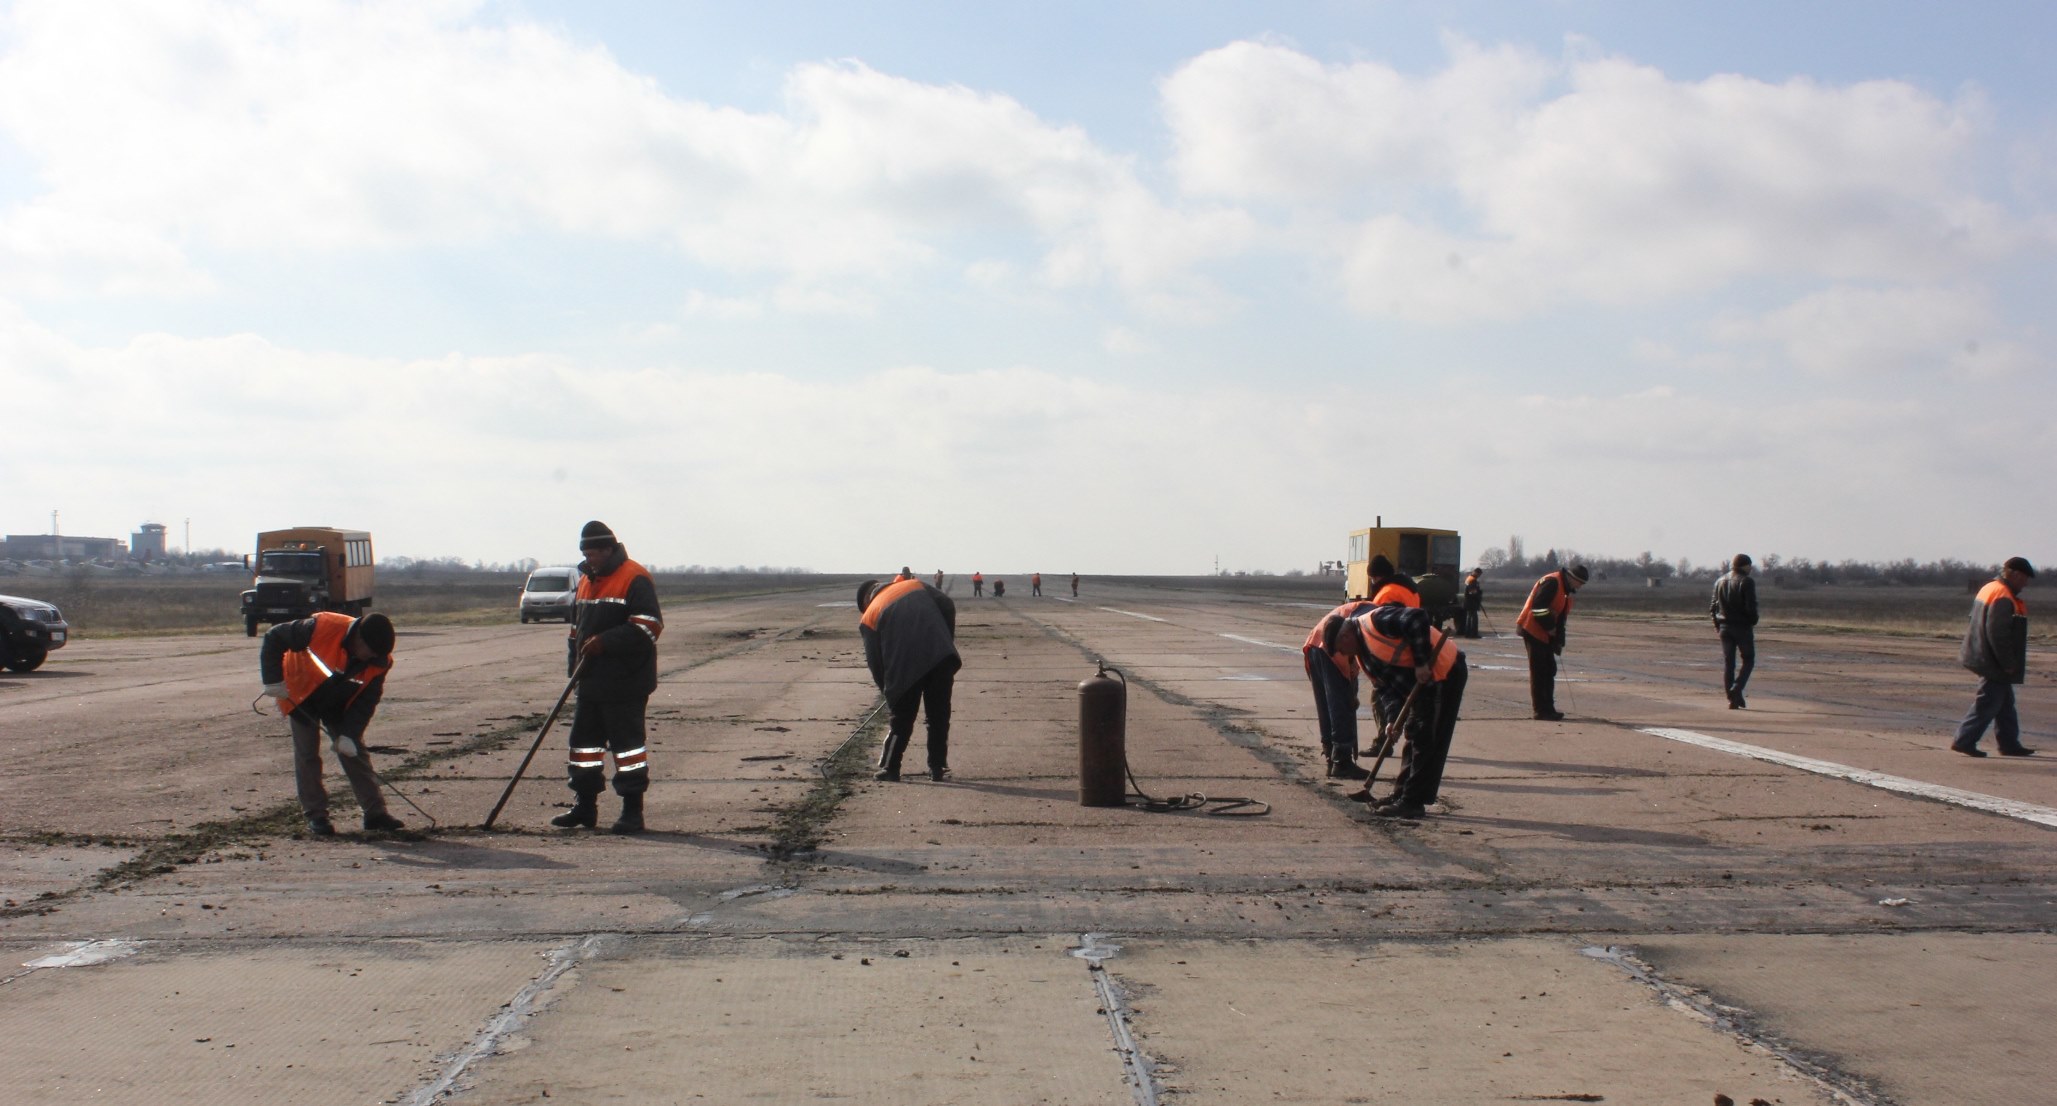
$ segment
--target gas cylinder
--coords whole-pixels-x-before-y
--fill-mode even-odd
[[[1126,679],[1119,669],[1113,670],[1120,680],[1108,677],[1109,670],[1103,661],[1098,664],[1098,672],[1079,684],[1079,803],[1089,807],[1120,807],[1126,802],[1125,722],[1126,708]]]

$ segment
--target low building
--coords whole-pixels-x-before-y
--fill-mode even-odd
[[[7,535],[0,539],[0,557],[17,561],[40,560],[112,560],[124,558],[127,554],[126,545],[119,539],[47,534],[35,535]]]

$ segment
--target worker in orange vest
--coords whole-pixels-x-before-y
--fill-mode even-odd
[[[2035,575],[2034,567],[2023,557],[2008,558],[1997,577],[1983,586],[1976,599],[1960,656],[1961,664],[1981,677],[1974,702],[1958,729],[1952,750],[1974,757],[1986,756],[1977,746],[1987,727],[1992,726],[2002,756],[2029,756],[2036,750],[2022,745],[2013,686],[2025,681],[2027,633],[2027,608],[2019,593]]]
[[[580,575],[574,626],[567,640],[569,666],[578,676],[577,699],[569,735],[568,786],[576,795],[572,809],[550,819],[556,828],[593,828],[597,823],[597,797],[607,786],[604,776],[605,756],[611,751],[615,768],[612,785],[622,801],[621,814],[609,829],[618,835],[644,832],[644,799],[650,780],[647,760],[646,707],[658,681],[657,644],[664,625],[653,579],[644,567],[627,556],[625,547],[605,524],[593,520],[582,527]]]
[[[1328,778],[1359,780],[1367,778],[1369,772],[1357,764],[1358,749],[1356,716],[1359,705],[1359,672],[1353,630],[1343,639],[1350,618],[1374,607],[1369,600],[1350,600],[1325,615],[1312,629],[1302,646],[1303,664],[1313,690],[1319,736]]]
[[[954,644],[955,603],[942,592],[916,580],[896,581],[882,588],[872,579],[860,584],[856,597],[860,614],[860,630],[868,671],[886,700],[889,718],[887,739],[881,753],[877,780],[897,782],[901,777],[901,764],[918,708],[927,718],[927,767],[931,780],[942,781],[949,775],[948,750],[954,677],[963,664]]]
[[[1531,684],[1533,715],[1537,720],[1558,721],[1565,717],[1554,706],[1554,682],[1557,671],[1557,659],[1565,646],[1565,627],[1572,605],[1572,595],[1589,580],[1589,570],[1583,564],[1576,564],[1546,574],[1537,581],[1516,621],[1527,653]]]
[[[983,596],[984,586],[984,578],[982,572],[976,571],[971,576],[974,597],[979,597]]]
[[[1367,567],[1369,596],[1374,605],[1398,604],[1412,608],[1419,608],[1421,604],[1419,591],[1413,580],[1397,573],[1391,561],[1381,553],[1372,557]]]
[[[1032,597],[1041,597],[1041,579],[1040,572],[1034,572],[1031,577]]]
[[[1435,628],[1427,611],[1395,604],[1377,605],[1349,620],[1351,633],[1337,635],[1355,646],[1357,661],[1373,681],[1373,696],[1383,719],[1381,741],[1390,742],[1404,736],[1407,742],[1393,792],[1383,801],[1374,802],[1368,787],[1346,797],[1372,804],[1375,816],[1418,820],[1436,800],[1468,678],[1467,657],[1443,632]]]
[[[275,625],[265,634],[260,659],[260,673],[265,693],[276,700],[280,714],[289,720],[294,752],[296,790],[309,833],[325,837],[335,832],[329,815],[319,747],[321,728],[329,729],[337,757],[363,815],[363,827],[368,833],[401,830],[405,825],[388,813],[364,744],[364,734],[382,696],[384,675],[390,670],[395,631],[386,615],[374,613],[357,618],[334,612],[319,612],[309,618]]]

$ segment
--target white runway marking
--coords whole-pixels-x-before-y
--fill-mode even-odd
[[[2057,809],[1904,778],[1708,736],[1687,730],[1645,726],[1638,731],[1663,738],[1892,791],[1940,801],[2057,828]]]
[[[1298,646],[1280,644],[1244,636],[1226,633],[1221,633],[1217,635],[1227,639],[1267,648],[1296,653],[1301,650]]]
[[[1162,623],[1169,621],[1155,616],[1109,607],[1100,607],[1096,609],[1149,621]]]

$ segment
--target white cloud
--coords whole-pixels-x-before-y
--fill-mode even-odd
[[[1771,344],[1792,365],[1804,371],[1830,377],[1960,376],[2001,377],[2023,371],[2031,354],[2008,334],[1985,296],[1966,288],[1866,288],[1839,286],[1811,294],[1786,307],[1754,318],[1730,318],[1717,323],[1712,332],[1726,342]]]
[[[886,76],[855,62],[800,65],[788,75],[784,112],[755,113],[674,98],[606,53],[531,23],[487,21],[476,3],[228,4],[205,0],[153,0],[118,11],[67,3],[25,2],[13,14],[12,50],[0,61],[0,126],[31,159],[47,189],[29,205],[0,213],[0,243],[16,246],[0,277],[16,293],[109,287],[104,265],[157,292],[191,292],[206,257],[223,253],[394,251],[549,233],[671,243],[693,260],[733,272],[771,273],[797,286],[860,282],[935,265],[948,243],[965,236],[1013,236],[1046,253],[1050,281],[1161,293],[1196,262],[1238,248],[1244,227],[1233,211],[1176,211],[1148,194],[1125,159],[1100,150],[1079,128],[1048,125],[1007,96]]]
[[[1336,244],[1338,274],[1350,303],[1362,312],[1435,321],[1517,317],[1565,303],[1633,304],[1700,292],[1751,277],[1906,280],[1943,277],[2041,238],[1980,194],[1968,166],[1985,130],[1984,110],[1975,96],[1947,104],[1903,82],[1872,81],[1837,87],[1797,79],[1779,85],[1732,75],[1679,82],[1652,68],[1605,56],[1549,63],[1515,49],[1483,50],[1457,40],[1442,72],[1414,79],[1372,62],[1324,65],[1284,47],[1239,43],[1196,57],[1164,84],[1165,112],[1176,138],[1181,182],[1193,194],[1299,206],[1293,234]]]

